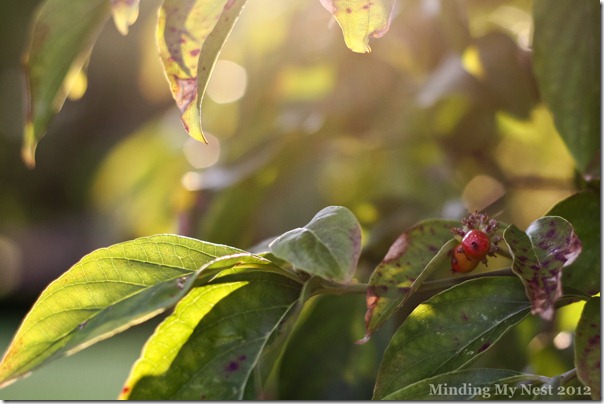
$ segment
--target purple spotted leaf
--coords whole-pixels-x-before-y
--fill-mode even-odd
[[[36,12],[30,34],[30,42],[25,54],[24,62],[27,84],[26,112],[22,151],[22,158],[29,167],[35,167],[35,151],[38,143],[45,133],[49,124],[62,107],[70,91],[87,61],[97,38],[109,17],[110,11],[107,0],[74,1],[70,0],[47,0],[40,5]]]
[[[350,282],[355,272],[361,250],[361,227],[353,213],[341,206],[330,206],[318,212],[308,224],[301,228],[294,229],[285,233],[274,240],[269,245],[270,251],[278,258],[288,261],[298,269],[322,278],[339,282]]]
[[[128,33],[129,27],[135,23],[139,14],[139,6],[140,0],[111,0],[111,11],[115,26],[122,35],[127,35]]]
[[[415,308],[394,334],[384,354],[377,377],[373,399],[384,399],[392,395],[391,399],[417,399],[417,397],[396,397],[404,390],[423,380],[460,369],[480,356],[498,341],[508,330],[526,317],[529,312],[530,304],[525,295],[520,281],[514,277],[484,277],[466,281],[435,295]]]
[[[247,0],[164,0],[159,12],[157,35],[160,56],[175,101],[181,112],[181,119],[186,131],[195,139],[206,142],[201,126],[201,103],[209,78],[221,49],[232,29],[244,5]]]
[[[361,53],[371,52],[371,50],[368,44],[370,38],[378,38],[383,36],[389,29],[390,21],[394,0],[320,0],[322,5],[332,14],[338,23],[342,30],[346,46],[354,52]]]
[[[555,216],[545,216],[532,223],[525,233],[512,224],[504,231],[504,238],[510,250],[513,259],[512,268],[514,273],[518,275],[524,284],[526,293],[532,304],[532,313],[537,314],[546,320],[552,320],[554,311],[554,304],[562,294],[561,276],[563,267],[570,265],[581,253],[582,245],[571,224],[563,218]]]
[[[600,310],[601,308],[600,297],[592,297],[585,305],[576,330],[575,355],[575,366],[577,370],[577,375],[583,384],[591,389],[591,395],[594,400],[601,400],[601,315]]]
[[[162,322],[147,342],[140,357],[134,365],[120,395],[119,399],[165,400],[235,400],[244,398],[246,387],[254,374],[253,370],[263,358],[263,354],[280,335],[287,331],[298,306],[302,285],[288,278],[274,273],[227,269],[207,284],[194,288],[178,304],[171,315]],[[255,258],[248,263],[253,267],[259,264]],[[241,268],[245,268],[247,262],[242,258]]]
[[[375,269],[370,279],[367,291],[367,311],[365,316],[366,330],[365,337],[361,342],[367,341],[371,334],[379,328],[392,314],[420,285],[426,274],[422,275],[430,263],[434,260],[431,270],[440,265],[445,265],[442,261],[453,247],[454,243],[446,248],[442,248],[448,241],[453,240],[452,228],[460,225],[458,221],[440,220],[428,220],[419,223],[401,235],[393,244],[382,261]]]

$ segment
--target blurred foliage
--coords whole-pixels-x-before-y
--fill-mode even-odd
[[[36,170],[27,170],[20,159],[23,96],[19,62],[26,42],[28,23],[38,0],[0,3],[0,32],[4,38],[0,63],[0,169],[3,187],[0,197],[0,297],[2,305],[29,305],[46,285],[92,249],[152,233],[169,232],[245,248],[308,222],[316,212],[328,205],[344,205],[353,211],[363,226],[364,248],[358,275],[364,282],[397,236],[416,222],[431,217],[456,219],[477,208],[499,216],[500,220],[523,228],[577,189],[573,159],[558,134],[551,113],[540,100],[533,72],[531,46],[533,28],[530,0],[398,0],[387,36],[371,42],[371,54],[353,54],[344,45],[341,32],[318,1],[248,2],[222,52],[203,104],[203,123],[209,146],[192,141],[182,127],[159,62],[154,36],[159,0],[142,1],[140,16],[124,38],[111,23],[104,28],[90,58],[87,93],[77,102],[67,101],[38,148]],[[479,359],[479,363],[549,375],[572,368],[572,349],[555,343],[556,337],[569,329],[529,317]],[[290,397],[301,397],[290,385],[284,387]],[[345,385],[342,398],[351,392],[347,380],[333,386]]]

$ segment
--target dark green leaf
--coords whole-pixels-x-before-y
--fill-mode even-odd
[[[547,320],[551,320],[554,312],[554,304],[562,294],[561,276],[563,267],[572,263],[582,251],[581,242],[576,235],[571,224],[563,218],[555,216],[544,216],[531,224],[525,233],[512,224],[504,231],[504,238],[510,249],[513,259],[512,269],[520,278],[525,285],[526,293],[532,304],[531,312],[538,315]]]
[[[26,116],[22,153],[23,160],[32,168],[35,164],[35,150],[39,141],[44,135],[51,120],[63,105],[75,79],[88,59],[95,41],[110,15],[110,11],[107,0],[72,1],[68,0],[46,0],[37,11],[31,34],[31,42],[25,56],[25,66],[28,89]]]
[[[353,213],[344,207],[332,206],[321,210],[305,227],[295,229],[285,233],[270,243],[269,248],[274,255],[293,264],[295,268],[326,279],[342,282],[350,282],[355,272],[361,250],[361,227]]]
[[[575,160],[580,171],[584,172],[591,168],[600,154],[600,138],[601,134],[600,111],[601,63],[601,22],[600,18],[601,6],[597,0],[588,0],[578,1],[572,0],[535,0],[533,4],[534,26],[533,48],[534,52],[534,68],[542,97],[552,111],[556,126]]]
[[[496,397],[504,399],[509,399],[522,392],[522,388],[518,383],[523,383],[526,389],[532,386],[526,382],[541,383],[547,382],[547,378],[542,376],[527,374],[509,370],[493,369],[476,369],[460,370],[442,374],[416,382],[386,396],[383,400],[430,400],[434,401],[449,400],[490,399]]]
[[[241,399],[252,372],[269,340],[280,328],[284,319],[298,301],[301,285],[285,277],[271,273],[225,270],[209,284],[192,289],[177,305],[173,314],[166,318],[146,344],[141,356],[134,366],[119,398],[158,400]]]
[[[577,375],[583,384],[591,389],[591,395],[594,400],[601,400],[601,308],[600,297],[592,297],[586,304],[584,308],[576,330],[575,355],[575,366],[577,370]]]
[[[458,369],[478,357],[498,340],[508,329],[522,320],[529,313],[530,303],[526,298],[520,281],[514,277],[489,277],[466,281],[434,296],[416,308],[396,332],[384,356],[377,379],[373,399],[381,399],[423,379]]]
[[[331,400],[370,399],[381,355],[375,342],[361,346],[355,345],[355,341],[363,330],[362,314],[364,310],[363,296],[355,295],[345,296],[321,296],[314,300],[302,323],[297,327],[289,341],[280,364],[278,384],[280,400]]]
[[[453,246],[443,249],[443,245],[453,238],[451,228],[459,225],[459,221],[435,220],[427,220],[416,225],[404,233],[395,241],[382,261],[372,274],[367,291],[367,312],[365,318],[366,326],[365,340],[386,321],[392,314],[420,285],[424,277],[420,278],[430,262],[434,260],[434,267],[441,263],[443,258]]]
[[[600,291],[601,257],[600,208],[600,196],[590,190],[573,195],[557,204],[549,211],[547,215],[563,217],[571,223],[583,246],[582,254],[574,262],[564,269],[562,277],[563,287],[570,287],[584,292],[589,295],[593,295]]]
[[[174,304],[191,286],[200,267],[220,256],[241,253],[241,250],[173,235],[159,235],[137,239],[94,251],[83,258],[68,271],[48,286],[23,321],[0,366],[0,384],[11,382],[50,360],[74,353],[158,314]]]

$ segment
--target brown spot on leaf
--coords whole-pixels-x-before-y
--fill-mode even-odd
[[[197,77],[189,78],[180,78],[174,75],[174,80],[177,85],[177,90],[175,93],[175,100],[181,112],[184,112],[192,101],[196,98],[197,94]]]
[[[388,251],[382,262],[383,263],[388,263],[396,260],[404,254],[408,247],[408,235],[405,233],[398,237],[392,245]]]
[[[487,342],[485,343],[480,347],[478,351],[479,353],[484,351],[490,347],[491,343]]]
[[[122,389],[121,393],[124,394],[125,394],[129,393],[131,389],[130,388],[129,386],[124,386]]]
[[[352,13],[352,9],[351,8],[347,8],[346,11],[348,14]]]

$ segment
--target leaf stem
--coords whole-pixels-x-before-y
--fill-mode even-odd
[[[576,370],[576,368],[574,368],[570,370],[560,375],[559,374],[560,381],[560,385],[564,385],[573,380],[577,377]]]

